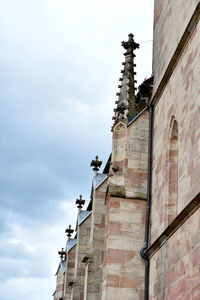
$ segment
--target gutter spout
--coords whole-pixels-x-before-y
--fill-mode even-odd
[[[148,151],[148,165],[147,186],[147,195],[146,216],[146,222],[145,229],[144,246],[141,248],[140,253],[141,257],[144,259],[145,263],[145,279],[144,296],[144,300],[148,300],[149,298],[149,273],[150,265],[148,256],[145,254],[145,250],[148,248],[149,240],[149,234],[150,218],[151,202],[152,174],[152,146],[153,126],[153,108],[152,104],[148,102],[147,105],[149,112],[149,130]]]

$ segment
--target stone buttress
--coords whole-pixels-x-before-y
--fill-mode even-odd
[[[72,290],[73,292],[73,287],[75,283],[74,278],[75,267],[76,249],[76,244],[77,240],[75,239],[70,239],[67,241],[66,248],[66,263],[67,263],[66,268],[66,272],[65,291],[65,295],[64,299],[67,300],[71,300]]]
[[[61,258],[61,260],[58,267],[56,274],[55,273],[56,279],[56,289],[53,295],[54,299],[54,300],[58,300],[63,298],[64,294],[65,277],[66,275],[66,264],[65,251],[62,251],[63,255],[64,254]]]
[[[126,300],[142,300],[144,292],[144,263],[140,256],[140,250],[143,246],[144,236],[147,187],[148,129],[149,120],[147,108],[144,104],[138,106],[138,100],[135,94],[135,77],[134,50],[139,48],[139,44],[135,43],[131,33],[127,42],[121,42],[125,49],[122,76],[120,81],[117,104],[114,113],[112,130],[113,134],[112,143],[112,152],[102,174],[98,172],[102,162],[98,160],[98,156],[91,162],[94,172],[92,186],[91,199],[86,211],[81,210],[84,201],[81,196],[76,202],[79,209],[76,227],[77,231],[74,239],[69,238],[66,249],[66,275],[64,291],[64,300],[112,300],[116,298]],[[72,232],[69,227],[66,232]]]
[[[134,42],[132,33],[130,34],[128,42],[122,42],[122,46],[126,49],[125,55],[124,69],[121,71],[123,75],[120,79],[121,83],[119,87],[120,89],[118,101],[116,101],[117,107],[114,111],[114,123],[112,129],[113,133],[111,166],[110,168],[108,184],[108,193],[106,201],[106,223],[103,284],[101,300],[108,300],[116,299],[116,295],[121,299],[138,299],[143,300],[144,282],[144,263],[140,256],[140,250],[143,245],[145,224],[145,216],[147,187],[148,127],[148,112],[146,108],[137,115],[137,109],[135,91],[134,66],[135,68],[134,59],[135,55],[133,51],[140,46]]]
[[[108,176],[105,174],[101,174],[97,173],[94,177],[92,187],[91,197],[92,205],[91,225],[90,238],[90,247],[88,255],[85,258],[85,262],[86,266],[85,271],[85,282],[84,299],[91,300],[100,300],[101,296],[102,287],[103,269],[104,245],[105,235],[105,220],[106,208],[105,201],[107,188],[107,184]]]
[[[77,243],[76,248],[74,278],[74,282],[72,294],[72,299],[75,300],[83,300],[84,298],[84,292],[85,272],[85,266],[83,262],[84,257],[86,256],[89,251],[89,247],[88,238],[90,233],[91,221],[91,212],[89,211],[85,211],[79,210],[77,221]]]

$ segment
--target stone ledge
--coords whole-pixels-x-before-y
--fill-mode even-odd
[[[180,227],[200,206],[200,193],[198,193],[194,199],[184,208],[181,212],[169,225],[163,232],[155,241],[152,245],[150,245],[146,251],[145,252],[145,253],[150,259],[167,241]]]

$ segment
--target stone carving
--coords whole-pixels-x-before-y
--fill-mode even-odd
[[[66,251],[65,253],[64,248],[62,248],[61,251],[58,251],[59,257],[60,255],[61,260],[65,260],[66,255]]]
[[[102,163],[103,162],[98,160],[98,155],[97,157],[96,155],[95,160],[92,160],[90,166],[94,168],[93,169],[94,171],[98,171],[102,164]]]
[[[65,230],[65,233],[67,233],[67,237],[70,238],[71,236],[74,231],[75,230],[71,229],[71,225],[68,226],[70,227]]]
[[[82,195],[81,194],[79,199],[76,199],[76,200],[75,204],[79,206],[76,206],[81,209],[84,204],[85,204],[85,200],[82,199]]]

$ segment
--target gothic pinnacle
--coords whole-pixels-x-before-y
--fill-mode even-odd
[[[121,69],[122,76],[123,77],[119,78],[120,84],[118,87],[120,90],[115,94],[118,96],[118,100],[116,101],[117,107],[114,111],[114,124],[120,120],[127,122],[129,117],[136,115],[136,108],[135,89],[136,91],[135,83],[137,82],[133,76],[137,74],[134,70],[135,65],[134,60],[135,55],[133,51],[139,48],[139,44],[134,41],[134,37],[133,34],[129,34],[128,37],[128,41],[123,41],[121,44],[124,48],[126,51],[124,54],[125,58],[125,62],[121,62],[124,67],[122,71]]]

